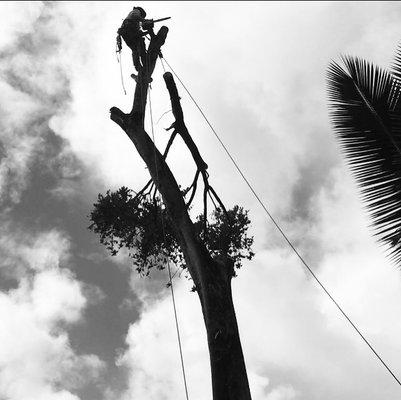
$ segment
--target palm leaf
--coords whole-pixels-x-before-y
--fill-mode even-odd
[[[401,79],[401,46],[397,46],[399,47],[397,48],[395,58],[392,65],[391,72],[394,77],[398,80],[398,83]]]
[[[372,220],[372,224],[380,241],[390,245],[390,255],[397,263],[401,261],[401,114],[401,101],[399,101],[399,81],[396,74],[392,74],[361,59],[349,57],[343,58],[344,68],[334,62],[330,64],[328,71],[328,92],[330,108],[330,114],[337,138],[345,155],[348,164],[361,190],[363,200]],[[395,64],[401,78],[401,55]]]

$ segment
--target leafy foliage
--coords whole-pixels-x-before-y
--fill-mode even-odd
[[[168,258],[179,267],[186,269],[184,257],[178,244],[171,219],[166,209],[158,197],[147,195],[135,195],[133,191],[123,186],[115,192],[108,191],[105,195],[99,194],[98,199],[90,215],[91,224],[88,228],[100,236],[100,242],[105,245],[112,255],[116,255],[121,248],[127,248],[137,271],[142,275],[148,276],[152,268],[164,269]],[[232,209],[227,211],[227,215],[219,207],[213,212],[209,222],[206,235],[204,229],[204,216],[198,216],[194,226],[199,239],[203,242],[212,256],[223,255],[233,258],[235,268],[240,268],[244,259],[251,259],[254,254],[251,250],[254,238],[246,236],[250,222],[247,211],[244,211],[242,207],[236,206]]]
[[[212,212],[211,221],[208,223],[206,232],[203,228],[204,226],[204,214],[198,216],[195,224],[195,228],[199,236],[206,246],[209,252],[213,256],[218,256],[225,255],[231,258],[234,262],[234,266],[238,269],[242,266],[242,259],[252,260],[254,254],[251,249],[253,242],[253,237],[248,237],[247,232],[250,222],[247,211],[235,204],[234,208],[227,211],[227,215],[221,208],[217,208]]]
[[[171,221],[165,209],[158,198],[152,198],[139,196],[135,198],[132,191],[125,186],[114,192],[107,191],[106,195],[99,194],[98,199],[90,215],[91,224],[88,228],[100,236],[100,242],[105,245],[113,257],[123,247],[129,250],[129,254],[132,258],[138,272],[143,275],[149,275],[151,268],[164,269],[167,256],[175,263],[183,265],[184,261],[172,231]]]
[[[399,263],[401,259],[401,116],[400,85],[401,58],[399,53],[392,73],[377,67],[366,61],[356,58],[347,57],[343,59],[344,68],[335,63],[331,64],[328,71],[328,91],[332,120],[336,134],[344,152],[351,170],[355,177],[362,192],[362,196],[372,220],[372,224],[381,242],[390,244],[392,258]]]

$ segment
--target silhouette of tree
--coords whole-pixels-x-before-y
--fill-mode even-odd
[[[246,210],[238,206],[227,209],[209,182],[208,166],[202,158],[186,127],[178,93],[172,74],[167,71],[163,76],[170,98],[175,121],[168,130],[173,130],[163,155],[157,149],[144,128],[144,120],[149,83],[161,48],[169,30],[163,26],[156,35],[152,35],[144,65],[138,71],[132,111],[127,114],[115,107],[111,108],[111,119],[121,127],[135,146],[150,172],[151,180],[137,193],[125,187],[113,192],[108,191],[105,195],[100,194],[90,216],[91,222],[90,229],[100,235],[100,240],[113,255],[122,247],[127,248],[138,273],[148,276],[152,269],[163,269],[168,259],[186,271],[200,300],[207,333],[211,367],[213,400],[246,400],[251,399],[246,371],[231,292],[231,279],[236,275],[235,270],[241,266],[243,259],[251,259],[253,238],[246,235],[250,221]],[[197,167],[192,184],[184,190],[180,188],[166,161],[169,150],[178,134],[183,139]],[[203,182],[202,200],[203,212],[193,222],[190,217],[189,210],[197,192],[199,179]],[[213,212],[208,213],[209,202],[213,203]]]
[[[330,108],[330,113],[336,136],[345,154],[348,165],[356,179],[362,194],[362,199],[371,218],[373,228],[380,242],[389,246],[389,254],[392,260],[399,264],[401,257],[401,101],[400,97],[401,59],[401,53],[399,48],[392,67],[389,71],[378,67],[369,62],[359,58],[349,57],[343,57],[343,67],[333,61],[330,65],[328,71],[328,92]]]

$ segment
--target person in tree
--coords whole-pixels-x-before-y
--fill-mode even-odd
[[[119,52],[121,49],[121,41],[120,37],[122,37],[127,45],[131,50],[134,67],[138,71],[146,65],[146,49],[144,40],[144,36],[147,34],[154,35],[153,30],[153,20],[145,20],[146,14],[144,9],[140,7],[134,7],[133,9],[124,20],[121,27],[118,30],[117,43]]]

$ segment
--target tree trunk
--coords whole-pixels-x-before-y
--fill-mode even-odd
[[[225,400],[242,399],[247,400],[251,398],[246,370],[233,302],[232,297],[231,285],[232,271],[233,267],[229,260],[209,260],[212,264],[212,274],[208,275],[206,279],[205,286],[200,292],[200,296],[205,324],[207,333],[211,367],[212,381],[213,399]]]
[[[211,366],[213,397],[214,400],[251,400],[245,365],[232,298],[231,282],[234,272],[234,267],[232,261],[228,259],[212,259],[206,248],[196,235],[181,192],[175,178],[161,153],[155,148],[154,144],[144,129],[144,118],[148,85],[161,47],[164,43],[168,31],[166,27],[162,27],[156,36],[152,39],[148,49],[148,64],[145,71],[139,71],[132,110],[130,114],[126,114],[114,106],[111,110],[111,119],[123,129],[134,144],[138,152],[146,164],[173,222],[178,241],[185,258],[185,261],[200,299],[207,335]],[[189,146],[198,167],[202,167],[203,174],[208,166],[203,161],[183,122],[182,111],[179,104],[173,104],[179,98],[177,92],[177,98],[172,99],[173,111],[181,112],[181,117],[174,112],[178,129],[185,142]]]

